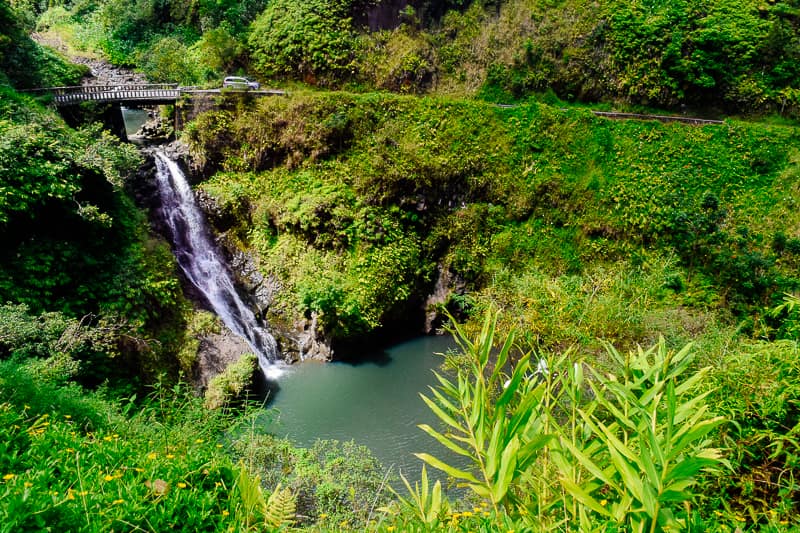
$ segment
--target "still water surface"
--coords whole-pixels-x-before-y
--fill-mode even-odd
[[[310,445],[317,439],[353,440],[368,447],[386,468],[393,465],[392,473],[402,472],[409,479],[418,479],[422,464],[412,453],[426,451],[446,459],[452,458],[442,453],[443,447],[416,426],[423,422],[436,427],[436,418],[419,397],[419,392],[425,392],[436,381],[432,371],[443,362],[439,354],[456,347],[452,337],[421,337],[391,347],[381,352],[367,354],[367,361],[359,364],[306,362],[292,367],[280,379],[269,406],[277,410],[277,420],[269,420],[267,430],[275,435],[288,437],[301,446]]]

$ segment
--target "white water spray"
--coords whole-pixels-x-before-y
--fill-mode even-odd
[[[179,265],[190,281],[206,298],[214,311],[231,331],[246,340],[257,357],[261,369],[268,379],[275,379],[281,374],[281,368],[277,362],[278,358],[277,343],[271,334],[259,323],[254,314],[243,302],[236,290],[231,273],[214,245],[202,214],[198,207],[192,190],[178,164],[158,151],[155,155],[157,183],[162,204],[162,214],[172,236],[173,250]]]

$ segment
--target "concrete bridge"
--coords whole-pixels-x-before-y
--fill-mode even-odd
[[[260,97],[267,96],[285,95],[285,91],[273,90],[255,90],[241,91],[230,89],[216,89],[204,90],[193,87],[182,87],[177,84],[132,84],[130,85],[95,85],[41,88],[25,91],[37,95],[52,95],[54,104],[58,107],[77,105],[88,101],[104,103],[113,103],[125,106],[138,106],[175,104],[183,95],[244,94]]]
[[[185,113],[179,112],[177,108],[196,98],[219,96],[246,97],[285,96],[285,91],[274,90],[200,89],[196,87],[184,87],[174,83],[166,84],[87,85],[83,86],[51,87],[22,91],[35,96],[52,96],[52,102],[67,122],[74,126],[82,122],[87,111],[77,106],[85,102],[91,102],[102,104],[93,119],[102,121],[112,131],[123,140],[127,139],[121,108],[136,108],[160,105],[176,105],[175,129],[179,131],[185,120],[181,118]]]

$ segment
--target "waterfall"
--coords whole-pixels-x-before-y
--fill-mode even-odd
[[[159,151],[155,155],[157,184],[162,205],[162,214],[171,235],[174,253],[181,268],[191,283],[204,295],[214,311],[231,331],[246,340],[250,347],[257,356],[260,367],[268,379],[275,379],[280,373],[277,344],[272,335],[259,323],[251,309],[244,304],[235,288],[232,275],[213,242],[202,213],[198,207],[192,190],[178,164]]]

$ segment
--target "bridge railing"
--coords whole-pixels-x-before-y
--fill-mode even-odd
[[[50,87],[52,88],[44,89],[56,95],[64,95],[77,93],[82,94],[103,93],[114,92],[122,90],[129,91],[177,90],[179,86],[176,82],[169,84],[138,84],[96,85],[74,86]]]
[[[175,83],[163,83],[161,84],[116,84],[52,87],[26,90],[27,93],[52,95],[54,103],[58,106],[78,104],[85,101],[108,102],[136,102],[163,103],[174,102],[184,95],[221,94],[221,89],[202,89],[191,86],[181,86]],[[277,90],[251,90],[246,93],[260,96],[286,96],[285,91]]]
[[[179,84],[141,84],[129,85],[91,85],[76,87],[54,87],[49,90],[57,104],[66,104],[87,101],[114,101],[143,99],[147,100],[158,99],[176,99],[179,95]]]

